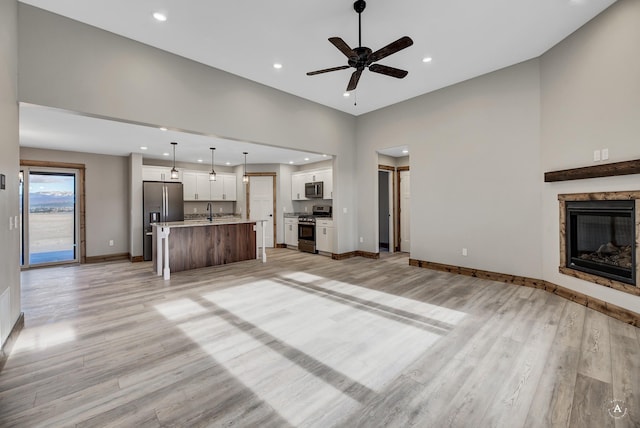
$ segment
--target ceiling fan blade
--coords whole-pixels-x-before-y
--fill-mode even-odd
[[[369,68],[370,71],[401,79],[405,77],[408,73],[407,71],[383,65],[377,64],[372,64]]]
[[[339,37],[332,37],[328,39],[336,48],[338,48],[347,58],[351,58],[357,56],[349,46]]]
[[[359,80],[363,70],[361,69],[356,69],[358,70],[354,71],[352,75],[348,85],[346,91],[351,91],[356,89]]]
[[[306,73],[306,75],[310,76],[329,72],[347,69],[348,68],[350,68],[350,66],[346,65],[342,66],[336,67],[309,72]]]
[[[370,55],[369,60],[371,62],[375,62],[412,45],[413,43],[412,38],[405,36],[391,43],[375,52]]]

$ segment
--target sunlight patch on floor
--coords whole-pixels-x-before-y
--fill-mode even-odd
[[[232,324],[217,317],[212,317],[191,322],[182,323],[178,327],[240,382],[255,393],[260,399],[268,403],[282,417],[296,427],[308,418],[316,418],[317,407],[332,404],[326,411],[339,411],[336,418],[354,411],[358,406],[357,401],[345,395],[339,390],[320,379],[268,347],[251,335],[240,330]]]
[[[220,292],[207,293],[203,297],[237,317],[250,323],[285,344],[317,360],[348,378],[374,390],[379,390],[434,343],[440,336],[434,333],[400,321],[381,316],[374,311],[359,310],[348,304],[293,288],[271,281],[260,281],[260,284],[247,284]],[[270,303],[261,308],[266,299]]]
[[[158,304],[153,307],[169,320],[175,320],[182,319],[202,314],[207,312],[208,310],[190,299],[184,298],[182,299],[174,300],[170,302]]]
[[[20,334],[13,348],[12,355],[22,352],[35,351],[40,351],[65,343],[71,342],[76,340],[76,330],[67,323],[57,323],[31,328],[25,328]]]
[[[177,321],[179,329],[239,381],[267,403],[293,426],[312,420],[340,420],[354,411],[373,394],[379,393],[464,317],[465,313],[378,291],[301,272],[294,272],[273,280],[263,279],[203,294],[201,303],[187,298],[159,304],[154,307],[168,320]]]
[[[339,281],[329,280],[325,280],[315,285],[329,291],[338,293],[365,300],[370,303],[382,305],[391,308],[408,312],[414,315],[431,319],[440,322],[452,325],[456,325],[464,319],[466,314],[463,312],[447,308],[384,292]]]

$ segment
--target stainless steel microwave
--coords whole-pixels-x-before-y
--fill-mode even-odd
[[[323,182],[308,182],[310,183],[305,183],[305,197],[308,198],[323,198]]]

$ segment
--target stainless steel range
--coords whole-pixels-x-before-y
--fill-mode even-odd
[[[312,214],[298,216],[298,249],[301,251],[313,253],[317,253],[316,246],[316,217],[324,218],[331,217],[332,213],[332,207],[327,205],[314,205],[312,209]]]

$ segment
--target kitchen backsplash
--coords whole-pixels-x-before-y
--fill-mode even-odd
[[[188,220],[207,219],[209,215],[208,213],[186,213],[186,211],[184,216],[185,220]],[[241,218],[240,214],[228,213],[214,213],[213,216],[215,218]]]

